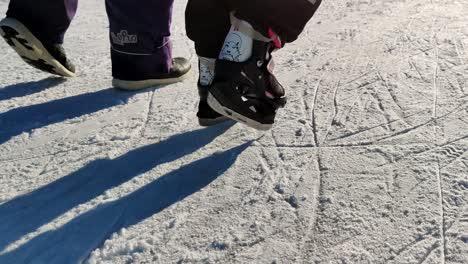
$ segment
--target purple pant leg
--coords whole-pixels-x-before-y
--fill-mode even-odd
[[[170,29],[172,13],[173,0],[142,0],[138,1],[120,0],[106,0],[106,7],[109,18],[110,26],[110,32],[112,67],[112,73],[115,78],[126,80],[138,80],[151,79],[156,77],[162,73],[168,73],[172,63],[172,51],[170,39]]]
[[[11,0],[9,4],[9,8],[7,12],[7,17],[15,18],[21,22],[41,41],[49,43],[63,43],[64,35],[68,28],[77,10],[78,0]]]

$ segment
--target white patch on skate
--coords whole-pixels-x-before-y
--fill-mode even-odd
[[[208,66],[201,63],[199,67],[199,76],[200,84],[204,86],[208,86],[212,84],[214,77],[214,69],[213,69]]]
[[[222,50],[220,54],[219,58],[223,60],[227,60],[231,61],[238,62],[240,57],[242,56],[241,50],[242,44],[242,39],[239,34],[233,33],[228,36],[228,37],[225,42]]]
[[[251,57],[252,53],[253,41],[250,37],[242,33],[231,28],[231,30],[228,34],[224,43],[221,51],[219,57],[219,59],[237,62],[242,62],[247,60]]]

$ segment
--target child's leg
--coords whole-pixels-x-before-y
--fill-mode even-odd
[[[230,20],[229,11],[223,1],[215,0],[189,0],[186,9],[186,31],[189,38],[194,41],[196,52],[199,57],[199,85],[204,86],[210,86],[214,77],[214,66],[216,58],[218,58],[220,52],[227,34],[230,28]],[[202,96],[208,93],[200,93],[203,100],[207,96]]]
[[[320,0],[293,0],[288,2],[279,0],[259,0],[255,1],[239,0],[225,0],[232,12],[230,30],[226,37],[216,65],[216,73],[213,83],[213,87],[209,89],[208,103],[213,109],[226,116],[260,130],[266,130],[271,128],[274,122],[277,110],[284,105],[286,101],[284,89],[272,73],[273,68],[272,53],[276,48],[280,48],[284,42],[289,42],[296,39],[318,7]]]
[[[215,75],[215,61],[219,54],[230,27],[229,12],[222,2],[218,0],[189,0],[186,10],[186,31],[189,38],[194,41],[197,54],[199,57],[199,74],[198,89],[200,100],[197,115],[199,124],[203,126],[210,126],[228,120],[226,118],[209,107],[207,101],[208,91],[211,85]]]
[[[231,13],[231,28],[224,43],[223,48],[219,56],[220,59],[232,61],[243,62],[249,59],[252,54],[253,41],[258,40],[266,42],[274,41],[276,46],[281,47],[282,43],[294,41],[303,30],[306,24],[314,14],[322,0],[295,0],[288,2],[277,0],[260,0],[256,1],[238,0],[226,0],[227,5]]]
[[[30,0],[11,0],[7,13],[7,17],[16,19],[26,26],[37,38],[43,42],[58,44],[63,43],[64,35],[68,28],[76,12],[77,8],[78,0],[50,0],[46,1]]]
[[[223,2],[219,0],[189,0],[186,10],[186,31],[189,38],[194,41],[197,54],[201,57],[212,58],[217,58],[222,47],[225,38],[230,28],[230,24],[229,11]]]
[[[194,41],[198,56],[213,58],[217,58],[231,26],[230,13],[235,11],[235,16],[239,19],[248,22],[253,28],[264,36],[268,36],[268,30],[271,29],[278,34],[283,42],[291,42],[295,40],[302,31],[306,24],[314,14],[322,0],[294,0],[290,1],[278,0],[259,0],[255,1],[247,0],[189,0],[186,11],[186,28],[188,37]]]

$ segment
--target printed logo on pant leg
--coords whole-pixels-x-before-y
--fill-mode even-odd
[[[118,33],[111,32],[111,34],[112,42],[115,44],[124,46],[126,44],[133,44],[138,43],[138,36],[136,35],[130,35],[127,30],[123,30]]]

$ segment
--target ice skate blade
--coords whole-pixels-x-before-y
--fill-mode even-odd
[[[53,57],[36,37],[18,20],[11,18],[4,18],[0,23],[0,34],[5,40],[17,53],[24,61],[33,67],[42,71],[65,77],[75,77],[75,73],[70,71]],[[15,33],[14,39],[8,37],[7,30]]]
[[[114,78],[112,82],[113,87],[118,89],[131,91],[135,91],[150,88],[161,85],[165,85],[170,84],[181,82],[189,77],[191,70],[186,73],[185,74],[178,77],[173,78],[157,79],[151,79],[134,81],[124,80]]]
[[[229,118],[241,123],[258,130],[265,131],[266,131],[272,128],[272,124],[263,124],[243,116],[221,105],[213,95],[209,92],[208,95],[207,101],[209,106],[215,110],[217,112]]]

